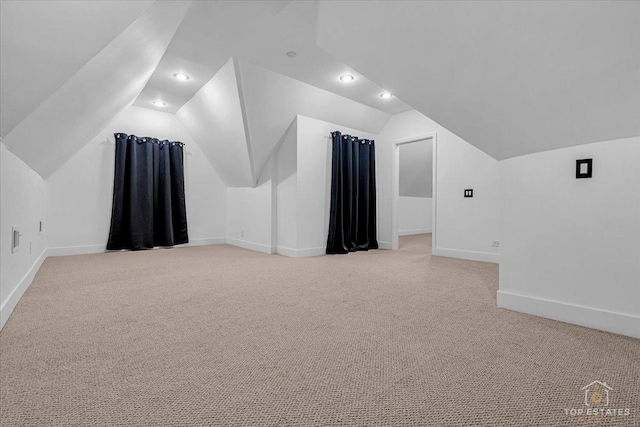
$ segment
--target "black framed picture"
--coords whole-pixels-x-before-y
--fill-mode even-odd
[[[592,178],[592,159],[580,159],[576,161],[576,179],[583,178]]]

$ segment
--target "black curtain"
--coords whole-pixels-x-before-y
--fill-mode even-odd
[[[188,242],[184,181],[183,150],[183,143],[117,133],[115,137],[116,143],[113,206],[110,232],[107,246],[109,250],[129,249],[134,250],[146,249],[161,246],[171,246]]]
[[[376,222],[375,146],[373,140],[360,139],[356,137],[342,134],[336,131],[332,133],[332,174],[330,220],[326,254],[344,254],[351,252],[378,248]]]

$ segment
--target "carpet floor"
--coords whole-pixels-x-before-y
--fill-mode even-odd
[[[640,341],[497,308],[498,265],[431,256],[429,235],[402,237],[400,251],[376,251],[301,259],[263,254],[225,245],[48,258],[0,334],[0,418],[3,426],[522,426],[640,425]],[[583,387],[596,380],[605,382],[612,390],[596,384],[589,390],[587,407]],[[617,412],[586,415],[586,409],[605,406]]]

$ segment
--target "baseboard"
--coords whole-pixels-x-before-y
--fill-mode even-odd
[[[276,248],[268,245],[260,244],[243,240],[232,238],[226,237],[226,243],[235,246],[263,253],[270,254],[276,253]]]
[[[636,338],[640,339],[640,317],[555,301],[516,294],[498,290],[497,295],[497,303],[498,307],[564,322]]]
[[[0,307],[0,329],[3,328],[19,301],[32,282],[37,273],[48,255],[48,250],[45,248],[41,254],[29,270],[23,277],[15,288],[10,293],[6,301]]]
[[[487,262],[494,263],[499,263],[499,254],[471,251],[441,248],[434,248],[432,253],[436,256],[464,259],[467,260]]]
[[[73,255],[92,254],[102,253],[106,252],[106,245],[87,245],[85,246],[57,247],[49,248],[47,250],[47,256],[53,257]]]
[[[392,250],[392,246],[391,242],[379,241],[378,240],[378,245],[379,249],[388,250]]]
[[[222,237],[217,237],[219,238],[210,238],[192,239],[186,244],[180,246],[199,246],[212,245],[225,244],[226,242],[226,238]]]
[[[427,229],[418,229],[410,230],[398,231],[398,235],[401,236],[411,235],[420,234],[424,234],[431,233],[433,229],[429,228]]]
[[[303,258],[308,257],[321,256],[326,254],[326,248],[324,247],[311,248],[301,249],[295,249],[279,246],[278,245],[276,252],[278,254],[294,258]]]

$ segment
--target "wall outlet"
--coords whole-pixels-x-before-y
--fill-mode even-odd
[[[39,233],[37,234],[41,235],[43,230],[43,223],[41,219],[39,222]]]
[[[500,241],[493,241],[492,244],[493,247],[499,248],[500,246]]]
[[[244,230],[241,230],[240,235],[240,237],[244,237]]]

